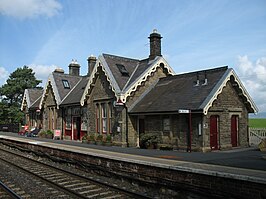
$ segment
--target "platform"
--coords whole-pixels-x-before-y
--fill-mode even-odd
[[[231,151],[202,153],[200,152],[185,153],[187,152],[171,151],[149,150],[134,148],[126,148],[92,145],[74,141],[53,140],[33,137],[23,137],[13,133],[0,132],[0,139],[13,140],[30,144],[58,149],[76,153],[98,157],[139,164],[182,171],[208,175],[225,177],[226,178],[242,180],[266,184],[266,160],[262,158],[263,154],[261,152],[252,148],[231,150]]]

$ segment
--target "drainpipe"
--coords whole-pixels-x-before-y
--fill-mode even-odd
[[[127,147],[129,147],[128,136],[128,109],[126,105],[125,104],[126,114],[126,141]]]
[[[62,106],[62,113],[61,111],[62,115],[62,128],[61,135],[60,139],[63,140],[64,128],[64,109]]]
[[[190,152],[192,152],[192,148],[191,150],[192,146],[191,148],[192,144],[192,117],[191,110],[189,110],[189,121],[190,135],[190,143],[189,148]]]

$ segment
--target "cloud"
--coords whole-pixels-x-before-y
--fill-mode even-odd
[[[259,58],[255,63],[251,63],[253,62],[248,59],[248,56],[244,55],[246,56],[240,56],[238,57],[238,61],[237,68],[239,73],[238,74],[241,80],[245,86],[251,96],[254,100],[259,109],[260,112],[266,112],[266,61],[266,57]]]
[[[27,18],[33,18],[42,15],[49,17],[51,17],[59,13],[59,12],[62,8],[61,4],[55,0],[1,0],[0,3],[0,13],[4,15],[22,19]]]
[[[0,85],[1,87],[4,83],[5,84],[6,79],[7,80],[9,73],[4,67],[0,67]]]
[[[58,68],[57,66],[53,65],[50,66],[46,65],[42,65],[30,64],[29,67],[32,68],[35,73],[35,77],[39,80],[42,80],[42,84],[40,85],[44,86],[45,85],[49,75],[51,73],[57,68]]]

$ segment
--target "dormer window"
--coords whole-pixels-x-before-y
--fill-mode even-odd
[[[64,88],[69,89],[70,89],[70,86],[68,80],[62,80],[62,81]]]
[[[116,65],[121,73],[123,77],[124,76],[129,76],[129,72],[127,71],[124,65],[120,64],[116,64]]]

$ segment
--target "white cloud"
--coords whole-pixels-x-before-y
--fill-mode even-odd
[[[244,56],[239,56],[238,59],[238,63],[237,68],[239,72],[239,76],[249,93],[256,103],[258,107],[260,112],[266,112],[266,61],[266,57],[259,58],[255,63],[253,63],[249,60],[247,56],[246,55]]]
[[[51,17],[59,13],[59,12],[62,8],[61,4],[55,0],[0,0],[0,13],[4,15],[10,16],[23,19],[26,18],[32,18],[41,15],[48,16],[46,17]]]
[[[57,68],[58,68],[57,66],[53,65],[49,66],[45,65],[42,65],[30,64],[29,67],[32,68],[35,73],[35,77],[39,80],[42,80],[42,84],[40,85],[44,86],[45,85],[49,75],[51,73]]]
[[[1,87],[4,83],[5,84],[6,81],[8,77],[9,73],[4,67],[0,67],[0,85]]]

